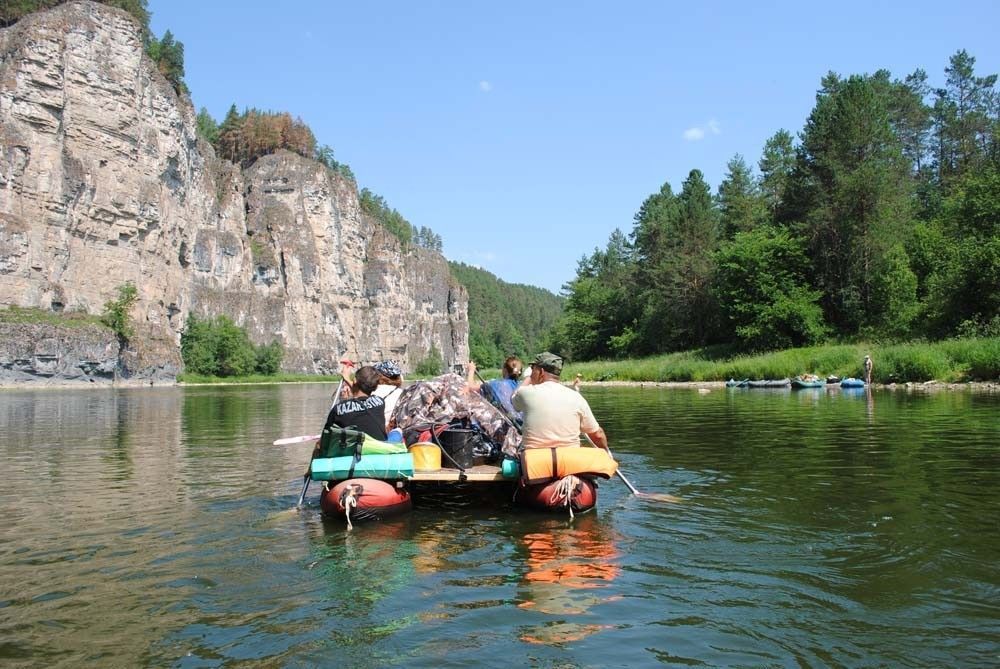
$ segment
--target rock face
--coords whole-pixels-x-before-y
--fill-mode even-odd
[[[363,362],[395,357],[410,369],[435,347],[448,364],[468,359],[467,293],[452,278],[441,254],[417,248],[404,249],[398,240],[360,211],[356,185],[313,161],[285,151],[262,158],[245,170],[217,158],[211,146],[197,136],[192,103],[178,95],[144,54],[139,26],[125,12],[89,2],[73,2],[27,17],[0,32],[0,304],[99,313],[126,280],[136,283],[140,299],[132,315],[146,336],[137,337],[124,368],[127,374],[158,376],[180,366],[177,345],[189,314],[229,316],[259,344],[279,339],[285,344],[285,371],[333,372],[344,355]]]
[[[0,381],[7,384],[41,380],[62,383],[90,383],[99,382],[106,383],[115,381],[119,358],[119,344],[117,338],[108,329],[97,326],[88,326],[71,328],[39,324],[14,324],[0,323]]]

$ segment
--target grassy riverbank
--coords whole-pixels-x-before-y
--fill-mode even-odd
[[[864,355],[871,355],[874,362],[873,382],[880,384],[937,381],[948,383],[1000,380],[1000,338],[972,338],[929,343],[914,343],[890,345],[870,344],[840,344],[787,350],[757,355],[731,355],[720,349],[705,349],[638,359],[593,361],[567,364],[561,377],[568,382],[578,373],[588,382],[613,381],[642,382],[707,382],[734,379],[776,379],[811,373],[824,377],[832,374],[843,378],[863,376],[861,366]],[[340,377],[298,374],[264,375],[224,378],[182,374],[177,381],[186,384],[214,384],[323,382],[336,383]],[[500,371],[485,369],[480,372],[487,378],[495,378]],[[408,382],[421,377],[407,375]]]
[[[736,379],[777,379],[811,373],[824,377],[832,374],[843,378],[862,376],[862,361],[865,354],[871,355],[874,362],[873,382],[882,384],[895,383],[937,381],[950,383],[972,381],[994,381],[1000,379],[1000,338],[973,338],[928,343],[912,343],[892,345],[868,344],[844,344],[792,349],[756,355],[729,355],[722,350],[705,349],[640,359],[593,361],[567,364],[562,379],[568,380],[578,373],[587,381],[697,382]]]

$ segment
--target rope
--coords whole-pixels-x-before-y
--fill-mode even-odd
[[[562,504],[568,508],[570,519],[574,520],[574,514],[572,506],[573,495],[580,481],[575,475],[569,475],[562,478],[554,488],[550,497],[549,503],[554,506]]]
[[[353,526],[350,517],[351,513],[351,509],[357,507],[357,495],[360,491],[360,486],[352,485],[343,491],[341,495],[340,502],[344,509],[348,530],[352,530]]]

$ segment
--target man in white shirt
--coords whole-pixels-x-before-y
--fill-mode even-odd
[[[512,396],[513,407],[524,415],[522,444],[524,448],[547,448],[580,445],[580,432],[586,434],[596,446],[608,450],[608,442],[605,433],[596,420],[586,400],[577,392],[563,385],[559,379],[563,364],[562,358],[548,352],[542,352],[530,363],[531,374]]]

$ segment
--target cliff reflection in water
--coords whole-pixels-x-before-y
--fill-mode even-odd
[[[525,533],[522,540],[522,548],[526,553],[524,564],[526,568],[518,590],[518,608],[535,611],[551,616],[553,620],[521,628],[519,637],[525,642],[561,646],[614,626],[601,622],[589,622],[593,606],[619,599],[605,595],[603,589],[608,588],[621,573],[620,554],[609,526],[599,521],[593,512],[576,519],[570,527],[565,527],[564,522],[553,522],[549,529]]]

